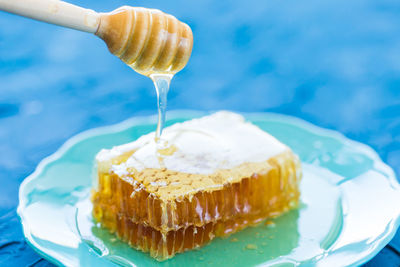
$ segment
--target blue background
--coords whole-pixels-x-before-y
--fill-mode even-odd
[[[339,0],[323,1],[315,0],[223,1],[209,0],[195,1],[181,0],[117,1],[74,0],[70,2],[99,11],[109,11],[123,5],[153,7],[172,14],[192,27],[195,41],[192,56],[187,67],[174,78],[169,96],[169,109],[179,109],[255,111],[272,111],[300,117],[320,126],[340,131],[350,138],[366,143],[376,149],[385,162],[392,166],[398,176],[400,172],[400,2],[395,0]],[[18,203],[18,188],[21,181],[30,174],[41,160],[52,153],[69,138],[83,130],[116,123],[136,115],[156,113],[156,94],[150,80],[134,72],[109,53],[104,43],[92,35],[34,21],[1,12],[0,17],[0,266],[46,266],[50,265],[25,244],[15,209]],[[366,266],[400,266],[400,233],[392,242]]]

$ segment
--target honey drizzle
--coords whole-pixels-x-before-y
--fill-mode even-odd
[[[165,125],[166,112],[167,104],[167,97],[170,85],[170,82],[174,75],[170,74],[151,74],[150,77],[152,80],[154,84],[156,91],[157,95],[158,117],[155,139],[156,142],[159,142],[162,134],[163,129]]]
[[[170,82],[173,77],[173,74],[167,74],[155,73],[148,76],[153,80],[157,95],[158,118],[157,125],[155,136],[155,140],[157,147],[157,158],[159,162],[161,169],[166,169],[164,162],[164,157],[173,155],[177,149],[177,147],[169,144],[167,140],[162,140],[161,138],[162,132],[165,126],[166,113],[167,103],[167,97],[170,86]]]

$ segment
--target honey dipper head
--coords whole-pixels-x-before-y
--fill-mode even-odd
[[[95,34],[105,41],[111,53],[117,56],[136,71],[144,75],[149,76],[155,73],[161,73],[174,74],[182,69],[187,63],[190,57],[193,43],[192,31],[188,25],[179,21],[174,17],[158,10],[145,8],[124,6],[109,13],[102,14],[100,18],[100,26]]]

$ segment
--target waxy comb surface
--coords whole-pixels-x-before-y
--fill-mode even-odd
[[[255,172],[251,176],[230,182],[223,181],[217,186],[207,187],[181,194],[174,199],[170,199],[157,195],[157,191],[147,189],[151,182],[143,183],[143,179],[136,180],[134,175],[119,176],[111,171],[98,173],[98,186],[92,196],[93,206],[93,214],[96,220],[120,238],[136,248],[146,252],[158,260],[163,260],[173,257],[176,253],[202,246],[217,236],[223,237],[268,218],[277,216],[298,205],[299,197],[299,184],[301,177],[300,163],[296,155],[289,150],[271,158],[267,161],[246,166],[238,166],[238,168],[254,168]],[[185,179],[183,174],[164,170],[146,170],[148,175],[159,175],[168,179],[163,181],[163,188],[170,186],[174,183],[174,175],[182,177],[178,181]],[[169,180],[169,185],[164,183]]]

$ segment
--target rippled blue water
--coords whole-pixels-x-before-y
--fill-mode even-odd
[[[315,124],[337,130],[352,138],[373,146],[385,161],[400,174],[400,2],[395,0],[309,1],[282,0],[260,1],[215,0],[191,1],[173,0],[169,1],[151,0],[145,2],[117,1],[74,0],[70,2],[100,11],[107,11],[127,4],[158,8],[174,15],[192,26],[195,40],[192,57],[187,67],[173,79],[169,96],[169,109],[189,109],[212,110],[227,109],[239,111],[270,111],[288,114],[303,118]],[[4,264],[8,258],[21,265],[40,259],[24,244],[14,210],[17,204],[17,189],[22,179],[33,171],[40,160],[52,153],[68,138],[85,129],[112,124],[138,114],[154,114],[156,110],[156,94],[150,80],[135,73],[107,51],[105,44],[100,40],[88,34],[29,20],[0,12],[0,217],[0,263]],[[400,266],[400,259],[394,255],[393,249],[386,249],[370,264],[386,262],[391,266]],[[400,236],[392,242],[392,247],[400,248]]]

